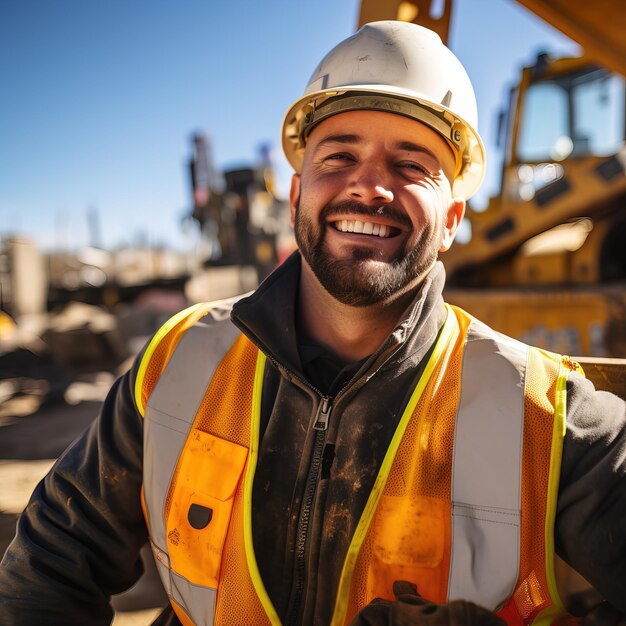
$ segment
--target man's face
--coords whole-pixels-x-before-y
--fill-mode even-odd
[[[307,142],[301,174],[293,177],[290,201],[296,239],[304,260],[322,286],[339,301],[352,306],[367,306],[393,300],[418,285],[433,265],[439,252],[449,248],[464,211],[464,200],[452,199],[451,188],[455,164],[451,149],[439,134],[419,122],[395,114],[371,111],[356,111],[338,114],[324,121],[314,128]]]

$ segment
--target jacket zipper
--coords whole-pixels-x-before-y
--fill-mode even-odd
[[[332,398],[326,396],[322,396],[316,415],[316,417],[313,428],[318,431],[326,431],[328,427],[328,424],[332,407]]]
[[[296,626],[303,595],[306,566],[305,554],[311,510],[317,483],[317,478],[321,464],[325,438],[333,403],[351,385],[347,382],[339,391],[334,399],[321,393],[322,392],[280,363],[270,354],[262,348],[258,340],[245,333],[255,346],[263,352],[274,367],[288,379],[297,380],[299,384],[313,391],[320,399],[313,427],[316,432],[313,447],[313,456],[307,477],[296,537],[296,545],[294,557],[294,565],[295,579],[292,584],[292,590],[284,626]],[[367,381],[361,380],[351,387],[359,388]],[[385,350],[381,347],[373,356],[379,357]],[[385,364],[381,363],[376,371]],[[390,355],[385,358],[386,362]],[[396,345],[392,352],[396,350]]]
[[[303,598],[306,570],[306,548],[312,507],[316,491],[326,433],[334,399],[327,396],[321,396],[314,421],[315,437],[312,458],[307,477],[297,529],[294,559],[294,579],[292,583],[292,593],[287,618],[284,625],[296,625]]]

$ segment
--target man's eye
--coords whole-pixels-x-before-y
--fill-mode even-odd
[[[351,161],[355,160],[349,155],[344,153],[335,153],[327,156],[325,158],[326,161]]]
[[[403,162],[398,165],[402,168],[428,174],[429,173],[427,169],[423,166],[417,163],[413,162]]]

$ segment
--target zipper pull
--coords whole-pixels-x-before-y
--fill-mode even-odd
[[[317,410],[315,421],[313,428],[316,430],[326,431],[328,427],[328,424],[332,407],[332,399],[326,396],[322,396]]]

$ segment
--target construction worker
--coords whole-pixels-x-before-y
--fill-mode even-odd
[[[111,391],[96,422],[57,462],[24,511],[0,573],[1,624],[107,624],[111,618],[108,597],[129,587],[140,575],[138,552],[148,537],[171,606],[158,624],[308,625],[521,624],[554,622],[564,611],[554,582],[554,550],[581,572],[618,610],[626,611],[626,408],[620,398],[594,390],[570,360],[525,345],[500,334],[443,300],[444,271],[437,257],[451,246],[468,198],[481,184],[485,163],[472,86],[461,64],[433,32],[412,24],[389,21],[369,24],[332,50],[315,70],[304,95],[288,110],[283,129],[284,150],[295,170],[289,199],[299,249],[250,296],[191,307],[168,321]]]

